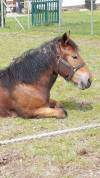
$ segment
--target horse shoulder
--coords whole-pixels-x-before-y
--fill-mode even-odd
[[[12,94],[13,101],[15,109],[17,107],[21,109],[22,108],[24,108],[25,111],[25,108],[29,108],[30,110],[36,108],[40,107],[44,105],[46,105],[47,101],[47,98],[45,94],[47,94],[43,91],[41,90],[43,90],[42,87],[35,84],[26,84],[22,83],[24,84],[17,84],[14,88]]]

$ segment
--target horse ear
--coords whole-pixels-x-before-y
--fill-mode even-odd
[[[67,44],[68,40],[69,42],[70,34],[70,29],[68,33],[69,34],[65,33],[63,34],[62,38],[62,42],[65,44]]]
[[[66,32],[65,32],[62,37],[62,40],[64,44],[68,39],[68,36]]]

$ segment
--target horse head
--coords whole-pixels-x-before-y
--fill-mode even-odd
[[[89,71],[88,67],[80,55],[78,47],[74,41],[69,37],[71,36],[66,34],[68,33],[64,33],[62,37],[59,40],[59,42],[57,50],[58,51],[57,56],[57,67],[58,73],[62,76],[67,80],[71,81],[78,85],[79,88],[81,89],[85,89],[90,87],[91,86],[92,78],[91,72]]]

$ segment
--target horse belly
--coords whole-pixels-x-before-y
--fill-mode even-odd
[[[33,110],[42,106],[45,106],[47,104],[48,98],[45,92],[42,91],[41,88],[39,90],[37,87],[26,84],[19,84],[18,86],[17,84],[13,91],[12,95],[13,101],[14,109],[23,110]]]

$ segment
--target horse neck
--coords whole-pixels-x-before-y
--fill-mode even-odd
[[[58,58],[59,54],[58,49],[58,47],[59,49],[58,44],[54,43],[56,44],[53,44],[51,47],[51,51],[53,48],[53,63],[52,67],[53,69],[53,73],[56,75],[58,75]]]

